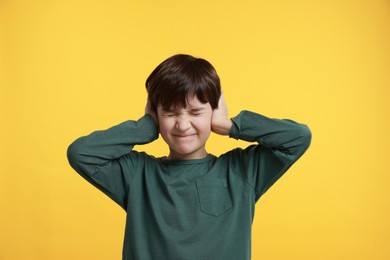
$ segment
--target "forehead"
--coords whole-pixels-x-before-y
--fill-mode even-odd
[[[168,110],[169,111],[173,111],[192,110],[211,109],[211,107],[210,103],[203,103],[198,99],[196,95],[192,95],[194,96],[189,96],[186,101],[186,107],[182,107],[179,103],[177,106],[170,107]],[[168,108],[163,108],[160,103],[160,106],[159,104],[158,109],[165,111],[167,111],[167,109]]]

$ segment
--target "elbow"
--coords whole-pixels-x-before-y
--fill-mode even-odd
[[[67,150],[67,158],[69,163],[71,167],[77,171],[80,159],[80,151],[77,140],[70,144]]]
[[[306,145],[308,146],[306,147],[309,147],[311,143],[312,137],[312,133],[310,129],[307,125],[303,125],[302,136]]]
[[[302,155],[310,146],[312,138],[312,133],[310,129],[307,125],[303,124],[301,124],[299,136],[301,149],[302,149],[301,154]]]
[[[307,125],[301,124],[300,125],[296,130],[296,137],[292,143],[291,144],[291,149],[289,152],[289,157],[292,162],[294,162],[298,160],[308,149],[311,143],[312,135],[310,128]]]

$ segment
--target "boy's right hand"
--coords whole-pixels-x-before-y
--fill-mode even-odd
[[[152,111],[149,99],[148,97],[147,102],[145,108],[145,114],[150,114],[153,118],[157,126],[158,126],[158,119],[157,114],[153,111]]]

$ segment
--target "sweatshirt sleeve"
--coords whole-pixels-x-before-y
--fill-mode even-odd
[[[81,137],[74,141],[69,147],[67,151],[68,160],[70,164],[80,175],[107,195],[125,209],[127,202],[127,198],[129,186],[139,166],[141,154],[136,152],[131,152],[134,145],[149,143],[158,138],[158,132],[156,124],[152,116],[147,114],[137,121],[129,120],[105,130],[96,131],[86,136]]]
[[[307,126],[288,119],[274,119],[248,111],[243,111],[237,116],[232,118],[233,124],[230,137],[243,140],[250,142],[257,142],[257,145],[252,145],[245,149],[237,149],[233,152],[234,156],[234,166],[237,172],[242,173],[247,183],[251,185],[255,190],[257,200],[303,155],[310,145],[311,141],[311,131]]]

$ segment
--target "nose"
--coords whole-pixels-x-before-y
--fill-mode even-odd
[[[183,132],[191,128],[191,124],[190,119],[185,116],[181,115],[179,116],[178,116],[176,121],[176,125],[175,125],[177,129]]]

